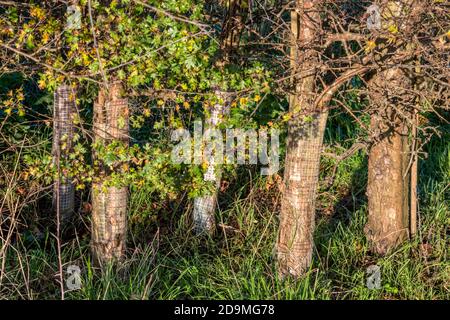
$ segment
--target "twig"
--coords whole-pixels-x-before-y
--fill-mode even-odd
[[[16,1],[0,1],[0,5],[11,6],[21,6],[28,7],[31,6],[27,3],[20,3]]]
[[[108,88],[108,81],[106,77],[106,75],[103,69],[103,65],[101,61],[100,52],[99,54],[97,39],[95,34],[95,30],[93,20],[92,11],[91,0],[88,0],[88,11],[91,29],[92,34],[93,36],[94,48],[95,48],[98,61],[99,65],[99,68],[103,78],[106,88]]]
[[[411,183],[410,215],[410,237],[414,237],[417,232],[417,210],[418,202],[417,196],[418,174],[418,161],[419,161],[416,147],[417,141],[417,134],[418,114],[416,110],[414,112],[414,124],[412,129],[413,141],[412,149],[412,153],[411,157],[413,162],[411,168],[411,179],[410,183]]]
[[[338,167],[340,163],[353,155],[357,152],[362,149],[367,149],[367,143],[359,142],[353,144],[350,148],[340,155],[335,155],[337,154],[323,152],[322,155],[331,158],[335,159],[337,161],[334,166],[332,172],[331,176],[329,179],[328,184],[328,188],[332,186],[334,182],[337,170]]]
[[[138,0],[131,0],[159,14],[160,14],[164,15],[174,20],[194,25],[198,27],[203,30],[208,28],[210,27],[206,24],[201,23],[197,21],[191,20],[187,18],[178,16],[171,13],[165,10],[153,6]]]
[[[60,230],[60,158],[59,147],[56,155],[57,169],[58,176],[56,182],[56,232],[57,252],[58,264],[59,274],[59,278],[61,293],[61,300],[64,300],[65,296],[64,287],[63,274],[63,270],[61,253]]]
[[[96,83],[100,83],[99,82],[95,80],[88,77],[77,75],[73,75],[64,71],[64,70],[54,67],[26,53],[12,47],[6,44],[0,43],[0,47],[2,47],[17,54],[33,61],[36,63],[56,72],[61,74],[69,78],[74,78],[86,80],[91,81]]]

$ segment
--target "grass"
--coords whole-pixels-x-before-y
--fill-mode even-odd
[[[81,234],[63,243],[62,252],[64,270],[71,264],[81,267],[82,289],[65,292],[65,299],[450,299],[450,267],[448,253],[448,228],[450,216],[450,147],[447,134],[443,139],[434,138],[427,147],[429,158],[420,164],[420,226],[418,236],[410,242],[403,244],[385,257],[377,256],[369,252],[363,230],[366,221],[367,209],[364,194],[366,179],[366,156],[361,151],[339,165],[333,186],[321,188],[318,204],[314,262],[308,273],[296,282],[290,279],[281,280],[276,276],[274,246],[276,240],[279,193],[275,182],[253,174],[244,167],[238,175],[239,183],[230,182],[231,187],[221,195],[220,211],[216,215],[221,227],[213,239],[194,237],[190,231],[186,201],[174,207],[170,216],[158,217],[152,210],[152,198],[141,191],[133,191],[130,206],[130,247],[126,261],[118,266],[111,266],[102,271],[93,268],[89,256],[89,234]],[[47,232],[43,240],[28,240],[22,237],[8,248],[7,256],[2,262],[5,272],[1,275],[0,299],[59,299],[61,295],[58,282],[58,265],[54,238]],[[381,289],[373,290],[366,288],[367,268],[371,265],[379,265],[381,272]],[[330,174],[331,163],[324,157],[322,181]]]

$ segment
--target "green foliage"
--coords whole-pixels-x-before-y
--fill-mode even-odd
[[[37,64],[39,89],[52,93],[60,83],[69,83],[78,89],[77,104],[81,111],[77,116],[75,125],[85,127],[91,116],[93,83],[97,91],[103,86],[105,81],[121,80],[125,87],[124,96],[131,93],[136,96],[150,92],[153,96],[130,115],[130,127],[138,132],[149,124],[147,118],[152,118],[153,131],[162,133],[166,127],[175,128],[183,126],[185,117],[193,112],[198,116],[208,113],[211,106],[218,102],[214,92],[217,87],[223,90],[248,92],[235,101],[229,125],[237,124],[254,112],[259,106],[261,95],[270,93],[270,73],[258,60],[240,68],[232,64],[222,65],[215,63],[219,53],[218,34],[203,22],[205,14],[204,0],[185,0],[180,1],[146,1],[153,8],[131,1],[91,2],[91,9],[88,1],[81,1],[79,5],[82,13],[82,24],[80,29],[67,29],[65,22],[67,17],[56,6],[45,3],[9,9],[0,23],[8,29],[2,34],[2,42],[14,41],[12,45],[25,53],[36,57],[47,65]],[[62,171],[74,180],[78,189],[84,189],[87,185],[100,179],[105,181],[105,185],[134,185],[142,187],[148,179],[153,179],[153,189],[171,197],[176,189],[189,188],[191,197],[208,190],[210,186],[202,181],[200,168],[176,168],[170,162],[170,150],[151,138],[148,145],[136,144],[129,147],[115,143],[105,146],[95,145],[89,146],[87,141],[74,141],[74,148],[69,159],[61,164]],[[57,176],[47,154],[43,159],[28,159],[24,162],[29,166],[25,176],[47,183]],[[25,115],[18,90],[15,100],[5,100],[2,105],[3,113]],[[90,163],[89,151],[95,150],[100,163]],[[106,177],[99,175],[99,168],[108,167],[110,174]],[[45,94],[37,103],[52,104]],[[154,112],[161,113],[160,119],[153,119]],[[252,127],[259,126],[254,121]],[[176,176],[189,177],[181,179]]]

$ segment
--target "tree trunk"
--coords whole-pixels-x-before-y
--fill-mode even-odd
[[[215,211],[218,193],[218,188],[220,185],[220,172],[214,162],[214,156],[212,156],[208,159],[204,159],[208,162],[208,171],[205,175],[205,180],[215,182],[215,188],[212,194],[194,198],[193,219],[194,230],[197,235],[206,234],[213,235],[215,228]],[[222,115],[223,105],[216,105],[212,108],[210,117],[207,118],[205,129],[214,129],[219,122]]]
[[[402,105],[392,105],[389,99],[385,99],[385,91],[395,88],[402,96],[406,96],[406,92],[402,92],[401,85],[407,83],[407,79],[399,68],[393,68],[382,73],[374,80],[374,84],[382,88],[380,94],[372,96],[372,100],[378,102],[375,113],[371,117],[371,131],[378,136],[369,152],[368,177],[368,184],[367,191],[369,212],[367,224],[365,228],[366,236],[373,251],[384,255],[408,237],[409,221],[409,204],[410,182],[409,166],[411,151],[408,134],[408,125],[401,117],[399,111]],[[405,109],[401,113],[408,114]]]
[[[127,230],[126,223],[126,217],[128,197],[128,187],[115,187],[107,186],[101,181],[93,184],[92,197],[93,210],[92,223],[92,240],[91,247],[94,261],[100,265],[119,260],[124,256],[126,245],[126,234]],[[107,144],[114,140],[119,140],[127,144],[129,135],[128,122],[128,103],[127,99],[120,99],[122,87],[118,82],[111,85],[108,95],[103,89],[99,94],[98,102],[94,104],[94,136],[96,141]],[[107,178],[110,173],[108,168],[103,166],[100,175]]]
[[[285,164],[284,187],[280,216],[280,223],[277,247],[279,275],[283,277],[288,275],[297,277],[303,274],[311,265],[313,246],[313,233],[315,221],[315,203],[323,138],[328,114],[325,110],[317,110],[314,103],[315,91],[315,75],[299,76],[295,84],[295,92],[290,98],[290,112],[292,116],[288,124],[287,151]],[[291,61],[294,74],[310,73],[314,68],[317,62],[317,55],[311,50],[297,51],[297,41],[305,45],[314,41],[318,24],[320,18],[318,12],[314,10],[315,1],[297,1],[298,14],[292,11],[291,20],[292,32],[294,41],[291,51]]]
[[[76,111],[75,98],[75,93],[72,87],[62,85],[55,90],[54,99],[54,115],[53,146],[52,148],[53,162],[58,168],[58,177],[54,186],[53,199],[53,210],[60,215],[60,223],[63,225],[69,221],[73,214],[74,210],[75,192],[73,183],[66,173],[60,170],[61,160],[67,160],[72,150],[74,131],[74,116]]]
[[[197,234],[213,234],[215,229],[215,212],[217,204],[218,192],[220,185],[220,179],[221,173],[219,168],[210,162],[213,159],[206,159],[209,164],[208,173],[213,171],[215,176],[214,180],[216,187],[213,194],[196,198],[194,200],[193,218],[194,230]],[[222,58],[217,62],[218,66],[223,68],[226,64],[230,63],[230,59],[232,52],[239,44],[239,40],[243,25],[243,19],[242,4],[243,0],[229,0],[227,3],[227,11],[223,26],[223,31],[221,35],[221,50]],[[216,127],[220,122],[224,116],[228,113],[231,101],[228,93],[218,89],[216,92],[216,97],[224,102],[216,104],[210,111],[210,115],[206,120],[206,129]]]
[[[365,227],[365,234],[374,252],[384,255],[393,249],[408,237],[410,227],[410,205],[415,203],[410,203],[411,181],[411,145],[409,141],[409,135],[408,119],[414,122],[414,114],[408,106],[413,101],[408,101],[410,95],[409,90],[413,88],[409,78],[399,67],[394,67],[382,72],[374,78],[371,98],[375,105],[375,110],[371,117],[371,131],[378,136],[371,148],[369,154],[367,195],[369,212],[368,221]],[[406,23],[404,15],[408,7],[407,2],[395,1],[388,1],[383,8],[382,16],[385,20],[383,24],[385,29],[392,24],[397,25],[402,20]],[[405,23],[399,27],[406,28]],[[415,197],[414,191],[411,197]],[[413,160],[413,170],[415,165]]]
[[[194,199],[193,219],[194,229],[197,235],[204,234],[213,234],[215,229],[215,211],[217,203],[218,191],[220,185],[221,171],[217,164],[215,164],[214,158],[214,154],[211,154],[208,159],[204,159],[208,162],[208,170],[205,174],[204,177],[206,181],[211,181],[216,184],[213,194],[200,197]],[[210,110],[210,114],[206,121],[205,131],[209,129],[213,129],[217,127],[228,112],[229,108],[229,101],[227,93],[219,91],[217,91],[216,94],[220,101],[224,101],[218,103]]]

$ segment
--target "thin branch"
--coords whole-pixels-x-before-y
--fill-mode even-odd
[[[164,15],[174,20],[194,25],[198,27],[203,30],[209,28],[209,25],[183,17],[178,16],[171,13],[165,10],[153,6],[138,0],[131,0],[159,14],[160,14]]]
[[[326,105],[330,102],[333,96],[340,87],[342,85],[347,81],[353,77],[357,75],[361,75],[365,73],[371,69],[368,67],[363,66],[358,68],[348,70],[348,71],[343,74],[338,78],[321,93],[316,99],[314,103],[316,107],[321,108]]]
[[[99,68],[103,78],[106,88],[108,88],[108,81],[105,73],[103,69],[103,66],[101,60],[100,54],[98,49],[98,45],[95,33],[94,23],[93,22],[92,11],[91,0],[88,0],[88,10],[91,28],[92,36],[93,34],[94,47],[96,51],[97,58],[99,63]]]
[[[27,3],[20,3],[16,1],[0,1],[0,5],[11,6],[21,6],[28,7],[31,6]]]
[[[43,62],[29,54],[28,54],[10,46],[2,43],[0,43],[0,47],[2,47],[7,50],[11,51],[32,61],[47,68],[63,75],[69,78],[74,78],[88,80],[96,83],[100,83],[99,82],[95,80],[85,76],[77,75],[73,75],[61,69],[52,66],[44,62]]]

